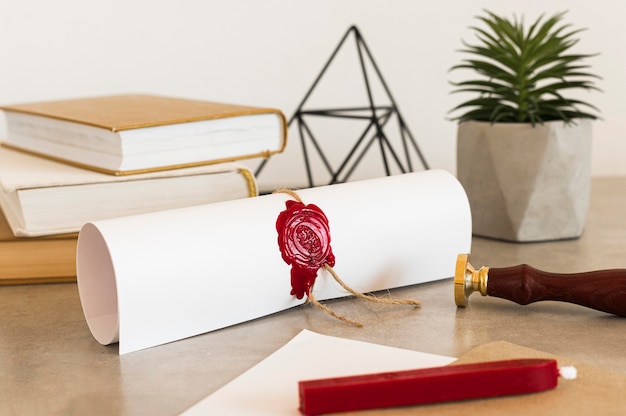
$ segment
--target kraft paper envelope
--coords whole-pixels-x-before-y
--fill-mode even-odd
[[[322,335],[304,330],[283,347],[263,361],[217,391],[196,404],[181,415],[186,416],[216,414],[227,416],[253,415],[298,415],[297,380],[401,370],[437,366],[521,358],[557,358],[559,366],[574,365],[579,373],[576,380],[560,379],[556,389],[532,394],[409,407],[340,413],[344,416],[403,415],[419,416],[476,415],[482,416],[549,415],[623,415],[626,408],[626,374],[597,367],[502,341],[485,344],[472,350],[456,361],[450,357],[430,354]]]
[[[545,416],[576,415],[626,415],[626,374],[605,369],[573,360],[502,341],[480,345],[450,365],[458,364],[521,358],[556,358],[559,366],[575,366],[577,370],[577,378],[573,380],[559,379],[557,388],[543,392],[524,395],[485,399],[405,408],[346,413],[341,415],[357,415],[362,416],[382,415],[439,416],[478,415],[482,416],[499,415],[513,416],[520,415]]]

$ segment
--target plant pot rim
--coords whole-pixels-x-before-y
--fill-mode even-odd
[[[540,126],[548,124],[556,124],[575,125],[580,122],[590,122],[591,120],[584,118],[573,118],[570,123],[564,120],[551,120],[540,122],[533,123],[529,122],[498,122],[475,120],[469,120],[463,121],[458,123],[458,125],[470,123],[499,126],[534,126],[532,127]]]

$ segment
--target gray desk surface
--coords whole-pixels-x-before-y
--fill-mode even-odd
[[[422,309],[373,305],[354,299],[343,299],[330,302],[333,309],[360,319],[366,326],[361,329],[346,326],[307,305],[247,323],[151,349],[120,356],[116,346],[102,346],[93,339],[84,320],[75,284],[28,285],[0,287],[0,414],[127,415],[172,415],[181,412],[263,359],[304,329],[326,334],[444,355],[460,356],[474,347],[491,341],[502,340],[625,372],[626,320],[577,306],[553,302],[542,302],[522,307],[504,300],[473,295],[468,309],[457,309],[453,300],[452,279],[392,291],[397,297],[412,297],[423,301]],[[531,244],[514,244],[474,238],[471,260],[474,266],[502,267],[526,263],[547,271],[574,272],[611,268],[626,268],[626,178],[599,178],[593,182],[592,203],[584,236],[577,240]]]

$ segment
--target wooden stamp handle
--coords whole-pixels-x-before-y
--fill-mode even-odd
[[[604,270],[570,274],[564,274],[545,272],[524,264],[516,266],[504,268],[488,268],[487,295],[506,299],[524,305],[534,302],[547,300],[568,302],[621,316],[626,316],[626,269],[620,269]]]

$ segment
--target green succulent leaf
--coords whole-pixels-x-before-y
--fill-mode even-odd
[[[452,113],[463,111],[452,119],[460,122],[474,120],[496,122],[522,122],[539,123],[551,120],[562,120],[569,122],[578,118],[597,119],[597,108],[583,101],[566,97],[564,93],[579,90],[600,91],[593,82],[601,78],[589,71],[590,67],[582,62],[597,55],[589,54],[571,53],[571,48],[578,43],[577,36],[585,29],[572,29],[571,25],[562,23],[565,12],[557,13],[549,17],[541,16],[527,27],[522,18],[505,18],[487,10],[484,15],[476,17],[482,25],[470,27],[475,32],[478,43],[474,44],[464,42],[460,52],[469,56],[450,70],[473,70],[479,78],[453,83],[453,93],[474,94],[474,98],[468,99],[452,109]]]

